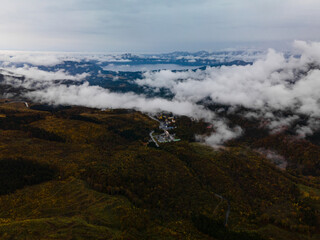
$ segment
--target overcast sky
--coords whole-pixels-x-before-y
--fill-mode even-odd
[[[320,41],[320,0],[314,0],[53,0],[0,0],[1,7],[0,20],[0,49],[5,50],[73,51],[118,52],[165,52],[179,50],[195,51],[200,50],[215,50],[225,48],[266,47],[286,48],[294,39]]]

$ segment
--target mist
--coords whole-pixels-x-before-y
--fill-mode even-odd
[[[173,71],[169,70],[153,71],[148,71],[143,74],[143,78],[135,80],[136,84],[156,92],[163,88],[169,90],[173,95],[172,100],[159,97],[147,98],[144,94],[128,93],[116,93],[98,86],[92,86],[84,80],[91,75],[87,73],[79,75],[72,75],[61,70],[54,72],[48,72],[41,70],[36,67],[24,66],[19,68],[10,66],[4,69],[26,77],[25,81],[9,78],[5,79],[7,84],[24,86],[32,90],[24,93],[26,97],[36,102],[52,104],[76,105],[99,108],[120,108],[135,109],[143,112],[154,113],[160,111],[167,111],[179,115],[184,115],[197,119],[202,119],[214,125],[215,131],[211,136],[204,138],[205,142],[213,146],[219,145],[242,134],[244,130],[237,126],[231,128],[227,119],[221,116],[216,112],[210,110],[201,101],[230,106],[227,114],[231,114],[242,108],[246,109],[240,116],[250,119],[268,120],[268,127],[271,133],[279,132],[285,126],[290,126],[302,116],[307,118],[307,125],[297,126],[295,130],[297,135],[304,138],[319,129],[320,107],[320,43],[312,42],[294,41],[294,53],[288,58],[283,53],[270,49],[267,54],[250,65],[236,66],[208,67],[204,70]],[[81,82],[76,85],[67,85],[56,83],[56,79],[68,79]],[[276,111],[290,112],[290,114],[275,114]]]

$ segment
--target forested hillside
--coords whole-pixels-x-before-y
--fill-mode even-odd
[[[178,117],[176,133],[183,141],[163,144],[158,149],[149,143],[149,132],[158,129],[158,123],[142,113],[130,110],[102,110],[80,107],[51,107],[32,103],[28,109],[23,102],[9,102],[1,101],[0,109],[0,239],[222,239],[320,239],[320,176],[319,171],[320,147],[316,140],[309,139],[305,140],[293,139],[288,132],[268,134],[261,129],[254,134],[250,130],[258,128],[254,122],[233,121],[246,130],[245,134],[217,150],[195,141],[195,134],[201,135],[211,131],[204,122],[196,122],[186,117]],[[286,168],[279,168],[266,153],[268,151],[280,154],[287,163]]]

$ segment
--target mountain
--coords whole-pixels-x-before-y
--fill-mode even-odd
[[[181,142],[160,144],[160,148],[155,148],[149,142],[149,131],[158,129],[158,123],[140,112],[124,110],[102,110],[80,107],[52,107],[29,102],[28,108],[23,102],[16,102],[9,99],[0,103],[0,173],[0,233],[1,239],[86,239],[288,239],[319,239],[320,202],[319,159],[320,146],[306,140],[294,140],[287,132],[269,135],[255,123],[237,118],[230,118],[230,121],[236,122],[246,129],[247,134],[242,137],[226,143],[224,148],[217,150],[194,141],[194,134],[205,135],[212,131],[205,122],[192,120],[182,116],[176,118],[176,133],[182,140]],[[265,152],[259,150],[262,146],[267,150],[277,152],[285,157],[289,167],[285,170],[278,167]]]
[[[180,52],[152,55],[139,55],[127,54],[107,56],[69,56],[49,64],[37,65],[29,63],[3,63],[0,77],[0,239],[222,239],[320,239],[320,149],[317,84],[319,65],[311,58],[287,58],[281,54],[270,53],[267,59],[252,63],[244,59],[254,58],[259,54],[239,51],[216,52],[212,53],[201,51],[196,53]],[[136,67],[151,65],[156,68],[149,71],[115,71],[116,68],[125,64]],[[157,70],[172,66],[176,69],[164,71]],[[280,90],[281,95],[274,94],[273,90]],[[111,64],[112,71],[105,68]],[[194,68],[183,68],[193,64]]]

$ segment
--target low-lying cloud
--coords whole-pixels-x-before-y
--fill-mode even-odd
[[[57,54],[49,53],[24,52],[20,51],[0,51],[0,62],[2,62],[2,65],[10,65],[8,64],[14,63],[31,64],[36,66],[40,65],[47,66],[51,66],[56,65],[62,63],[62,59],[59,58]]]
[[[196,102],[209,97],[216,103],[224,104],[234,106],[242,106],[251,109],[278,109],[282,110],[287,108],[299,113],[320,117],[319,99],[320,81],[320,68],[319,70],[320,55],[315,54],[320,48],[320,44],[313,43],[309,45],[299,42],[294,43],[301,51],[301,57],[296,58],[292,57],[287,59],[281,54],[270,49],[265,59],[257,61],[251,65],[241,66],[224,66],[217,68],[213,67],[202,70],[183,72],[162,71],[145,73],[143,79],[136,80],[136,83],[142,86],[147,86],[155,88],[167,88],[171,90],[177,100]],[[316,64],[315,68],[310,69],[312,64]],[[316,50],[311,52],[310,48]],[[298,74],[302,75],[297,78]]]
[[[55,71],[46,71],[42,70],[37,67],[30,67],[29,65],[25,65],[22,67],[9,67],[5,68],[5,70],[12,73],[16,75],[24,76],[26,78],[31,80],[32,81],[41,81],[41,82],[57,80],[64,80],[81,81],[83,80],[90,75],[89,73],[85,73],[73,75],[70,75],[69,73],[62,69]]]
[[[137,79],[135,83],[152,89],[156,92],[163,88],[170,90],[174,97],[170,100],[158,97],[154,98],[148,98],[144,95],[132,93],[115,93],[98,86],[91,86],[87,83],[79,85],[62,85],[53,81],[59,79],[83,80],[89,75],[80,75],[72,76],[63,71],[51,72],[46,72],[34,67],[26,67],[10,69],[14,73],[24,75],[29,79],[29,83],[38,83],[45,80],[46,84],[27,92],[26,96],[35,101],[53,104],[79,105],[100,108],[132,108],[145,112],[168,111],[180,115],[184,115],[198,119],[204,119],[215,126],[215,132],[204,140],[211,145],[217,145],[242,134],[243,130],[239,127],[230,128],[226,119],[220,118],[218,113],[209,110],[199,103],[205,99],[210,99],[211,103],[216,103],[231,106],[230,113],[244,107],[247,111],[241,115],[248,118],[262,119],[268,123],[268,128],[274,132],[280,131],[285,126],[290,126],[302,116],[307,118],[306,125],[297,125],[295,130],[297,134],[303,137],[310,134],[319,129],[320,107],[320,43],[308,43],[297,40],[294,44],[295,50],[295,55],[288,58],[273,50],[269,50],[265,57],[256,61],[251,65],[237,66],[209,67],[204,70],[174,72],[167,70],[145,72],[142,79]],[[280,111],[291,114],[273,114]]]
[[[205,70],[181,72],[163,71],[145,73],[143,79],[136,80],[137,85],[150,87],[157,91],[162,88],[168,88],[174,95],[174,100],[191,102],[195,103],[208,98],[213,102],[226,105],[233,106],[233,109],[243,107],[250,110],[245,114],[249,118],[260,118],[269,119],[270,123],[268,127],[275,131],[284,126],[290,126],[295,120],[299,119],[299,115],[306,115],[310,118],[308,123],[319,121],[320,113],[320,43],[308,43],[300,41],[294,42],[295,52],[299,56],[286,58],[283,54],[270,49],[264,59],[257,60],[252,65],[240,66],[235,66],[209,67]],[[296,131],[301,135],[311,134],[317,128],[314,123],[312,126],[302,127]],[[274,116],[273,111],[290,111],[292,115],[284,117]]]
[[[54,85],[44,90],[38,90],[27,93],[27,97],[36,101],[54,104],[80,105],[83,106],[99,108],[118,108],[135,109],[144,112],[155,113],[161,111],[173,112],[174,114],[187,116],[198,119],[204,119],[209,122],[212,122],[217,128],[217,132],[204,140],[209,144],[216,145],[240,135],[241,131],[238,127],[236,131],[228,127],[223,120],[217,118],[213,112],[207,110],[202,106],[189,101],[169,100],[161,98],[147,98],[143,95],[139,95],[132,93],[115,93],[103,88],[96,86],[90,86],[86,83],[79,86]]]
[[[126,63],[131,61],[131,60],[124,58],[122,54],[107,54],[99,53],[101,54],[93,53],[94,54],[86,53],[74,53],[42,52],[35,52],[13,51],[0,51],[0,65],[3,67],[19,64],[26,64],[34,66],[54,66],[59,64],[63,64],[66,61],[71,61],[75,62],[86,61],[109,62],[113,62]]]
[[[80,82],[85,80],[91,74],[85,73],[80,74],[72,75],[62,69],[55,71],[46,71],[42,70],[37,67],[30,67],[29,65],[25,65],[22,67],[12,67],[0,68],[1,71],[5,73],[7,77],[4,79],[3,83],[11,85],[15,87],[20,87],[31,90],[36,89],[45,89],[50,87],[54,84],[58,84],[60,82],[68,81]]]

